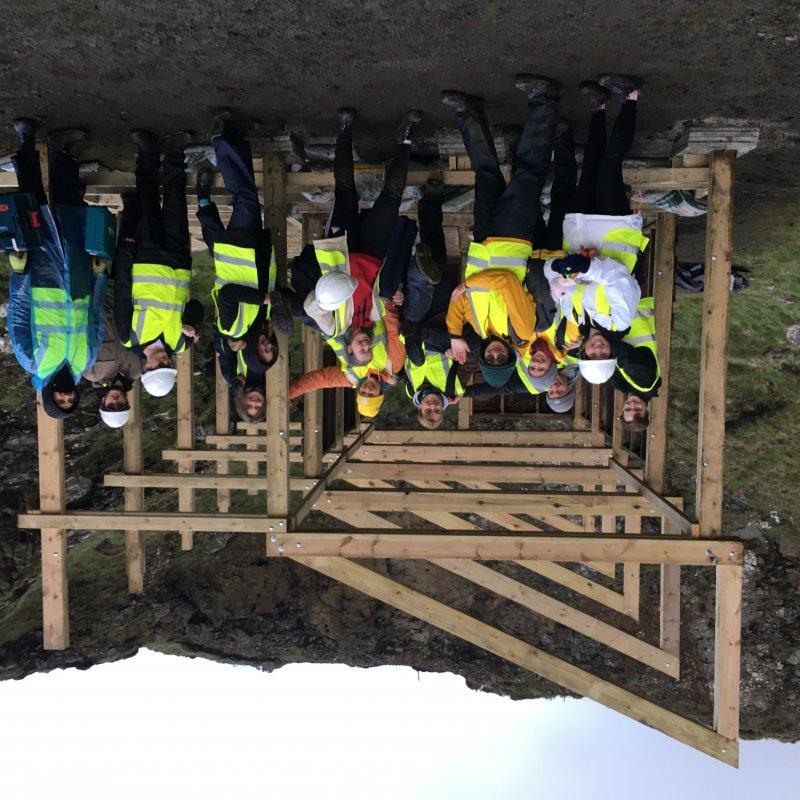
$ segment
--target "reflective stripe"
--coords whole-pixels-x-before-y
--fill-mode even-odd
[[[624,341],[629,344],[635,347],[641,345],[646,344],[649,342],[655,342],[655,336],[647,334],[639,336],[634,337],[628,336],[624,337]]]
[[[65,336],[78,333],[86,333],[88,329],[87,325],[72,325],[68,327],[61,325],[45,325],[36,325],[36,333],[40,332],[48,334],[60,334]]]
[[[142,274],[133,276],[132,281],[134,283],[147,283],[168,285],[188,289],[190,285],[190,281],[184,281],[167,277],[160,276],[140,275]]]
[[[473,318],[477,328],[476,333],[482,338],[486,338],[486,333],[482,321],[479,317],[473,298],[473,294],[482,293],[487,293],[491,290],[480,288],[471,288],[467,290],[467,294],[472,312]]]
[[[490,259],[493,266],[506,267],[516,267],[527,268],[527,259],[522,258],[499,256],[495,256]]]
[[[215,285],[221,287],[233,283],[244,286],[250,288],[258,289],[258,283],[254,282],[241,280],[231,281],[218,277],[215,280]]]
[[[467,265],[476,267],[478,269],[487,269],[489,266],[489,260],[485,259],[472,255],[468,255],[467,260]]]
[[[246,304],[242,303],[239,303],[237,316],[235,322],[235,327],[230,331],[229,336],[235,339],[240,337],[244,331],[245,323],[245,316],[247,308]]]
[[[46,301],[33,299],[34,304],[37,308],[50,309],[57,309],[61,310],[70,308],[71,304],[66,302]]]
[[[143,299],[137,299],[136,304],[140,309],[151,308],[183,313],[184,305],[180,304],[173,304],[155,300]]]
[[[256,268],[256,263],[254,259],[241,258],[216,252],[214,256],[215,261],[221,262],[226,264]]]

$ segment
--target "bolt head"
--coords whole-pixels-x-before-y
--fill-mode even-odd
[[[53,557],[58,558],[60,554],[58,553],[60,552],[53,552]]]
[[[297,544],[296,542],[296,548],[298,549],[302,548],[302,543],[298,542]]]
[[[282,543],[281,545],[279,545],[278,550],[279,552],[283,552],[285,551],[285,547]]]
[[[274,535],[270,537],[270,541],[273,543],[275,543],[277,541],[277,537]]]
[[[730,551],[729,554],[729,558],[731,558],[731,559],[735,558],[735,553],[734,551]]]
[[[280,521],[279,524],[280,527],[283,527],[284,526],[284,522],[282,521]]]

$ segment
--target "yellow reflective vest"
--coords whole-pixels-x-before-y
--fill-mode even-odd
[[[409,385],[409,393],[412,397],[426,381],[445,395],[447,394],[447,382],[449,374],[454,362],[442,353],[431,353],[425,352],[425,362],[421,365],[417,366],[407,359],[404,366]],[[464,392],[463,387],[456,375],[454,387],[455,395],[460,397]]]
[[[481,243],[470,242],[465,269],[465,280],[473,275],[488,269],[502,269],[513,273],[521,283],[525,280],[528,262],[532,252],[532,247],[530,243],[523,240],[507,239],[488,239]]]
[[[359,384],[372,372],[385,372],[388,362],[387,335],[386,326],[384,320],[379,320],[372,330],[372,338],[373,348],[371,361],[365,365],[353,365],[348,362],[347,355],[345,337],[327,337],[326,341],[335,353],[341,369],[354,387]]]
[[[625,265],[631,273],[634,269],[640,252],[644,252],[649,242],[649,238],[645,236],[641,231],[634,228],[615,228],[606,232],[598,255],[602,257],[609,257]],[[570,247],[565,238],[562,245],[566,253],[578,252]]]
[[[618,363],[616,368],[630,385],[641,392],[650,392],[656,385],[661,376],[657,353],[656,332],[654,310],[654,297],[644,297],[638,304],[636,313],[631,324],[630,330],[621,340],[633,347],[645,347],[650,350],[655,358],[656,370],[655,376],[650,386],[641,386],[632,379]]]
[[[175,352],[182,352],[186,347],[186,340],[182,333],[182,315],[189,296],[191,269],[174,269],[160,264],[134,263],[132,269],[132,299],[133,311],[131,325],[131,339],[122,345],[130,347],[160,339]]]
[[[229,329],[221,325],[217,304],[217,298],[222,287],[229,283],[233,283],[257,290],[259,287],[255,248],[244,247],[223,243],[215,242],[213,252],[215,275],[215,281],[211,294],[216,312],[217,327],[223,335],[236,339],[243,337],[258,315],[261,306],[240,302],[237,315]],[[275,256],[275,250],[273,245],[270,256],[268,292],[273,291],[276,282],[277,266]],[[267,319],[271,315],[271,304],[267,309]]]
[[[35,337],[35,375],[41,378],[49,378],[66,360],[74,376],[79,376],[87,369],[89,353],[88,341],[89,311],[90,295],[72,300],[64,289],[31,287],[31,300],[32,329]]]

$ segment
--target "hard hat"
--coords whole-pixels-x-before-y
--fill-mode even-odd
[[[321,309],[328,311],[333,311],[353,296],[358,285],[357,280],[342,272],[332,272],[320,277],[315,287],[315,295]]]
[[[128,422],[131,413],[130,409],[114,411],[108,410],[101,408],[99,412],[102,420],[108,426],[112,428],[118,428],[122,427]]]
[[[145,373],[141,377],[142,386],[151,396],[160,397],[164,396],[170,392],[175,384],[177,375],[177,369],[165,367],[161,367]]]
[[[590,383],[595,384],[602,384],[609,380],[613,374],[616,366],[616,359],[589,360],[579,360],[578,363],[579,370],[583,378]]]
[[[384,399],[383,393],[382,394],[372,397],[357,395],[358,412],[363,416],[372,418],[377,415],[383,403]]]

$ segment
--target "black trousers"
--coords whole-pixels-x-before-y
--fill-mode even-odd
[[[386,256],[399,210],[406,181],[410,156],[410,145],[397,144],[385,177],[384,187],[371,208],[362,214],[359,210],[359,196],[356,189],[352,148],[352,128],[348,127],[337,135],[334,164],[335,188],[334,206],[326,226],[325,237],[347,234],[349,250],[382,259]]]
[[[163,162],[163,203],[159,186],[159,152],[139,152],[136,162],[136,187],[141,213],[136,231],[137,259],[142,260],[155,257],[161,251],[161,258],[175,268],[190,268],[191,256],[186,197],[186,177],[183,151],[170,148],[165,151]]]
[[[79,166],[77,160],[60,148],[54,148],[50,153],[51,189],[52,205],[67,205],[86,206],[82,198],[83,188],[79,176]],[[26,137],[24,142],[12,159],[17,177],[20,192],[34,194],[38,205],[47,205],[48,201],[43,184],[40,159],[33,137]]]
[[[636,124],[636,101],[625,100],[607,142],[606,137],[606,117],[605,110],[596,111],[591,115],[587,140],[584,151],[584,159],[581,176],[575,195],[569,203],[569,210],[576,213],[624,216],[630,214],[630,207],[622,175],[622,162],[633,141]]]
[[[554,178],[551,190],[550,214],[546,224],[541,210],[537,219],[533,244],[535,249],[560,250],[563,239],[563,220],[576,191],[577,169],[573,131],[566,126],[555,138],[554,147]]]
[[[559,98],[541,95],[528,102],[528,111],[512,166],[512,177],[507,187],[501,172],[498,158],[486,116],[482,109],[469,109],[457,115],[460,131],[475,174],[475,190],[473,235],[476,242],[480,242],[491,236],[534,241],[536,221],[539,215],[541,192],[547,177],[558,118]]]

